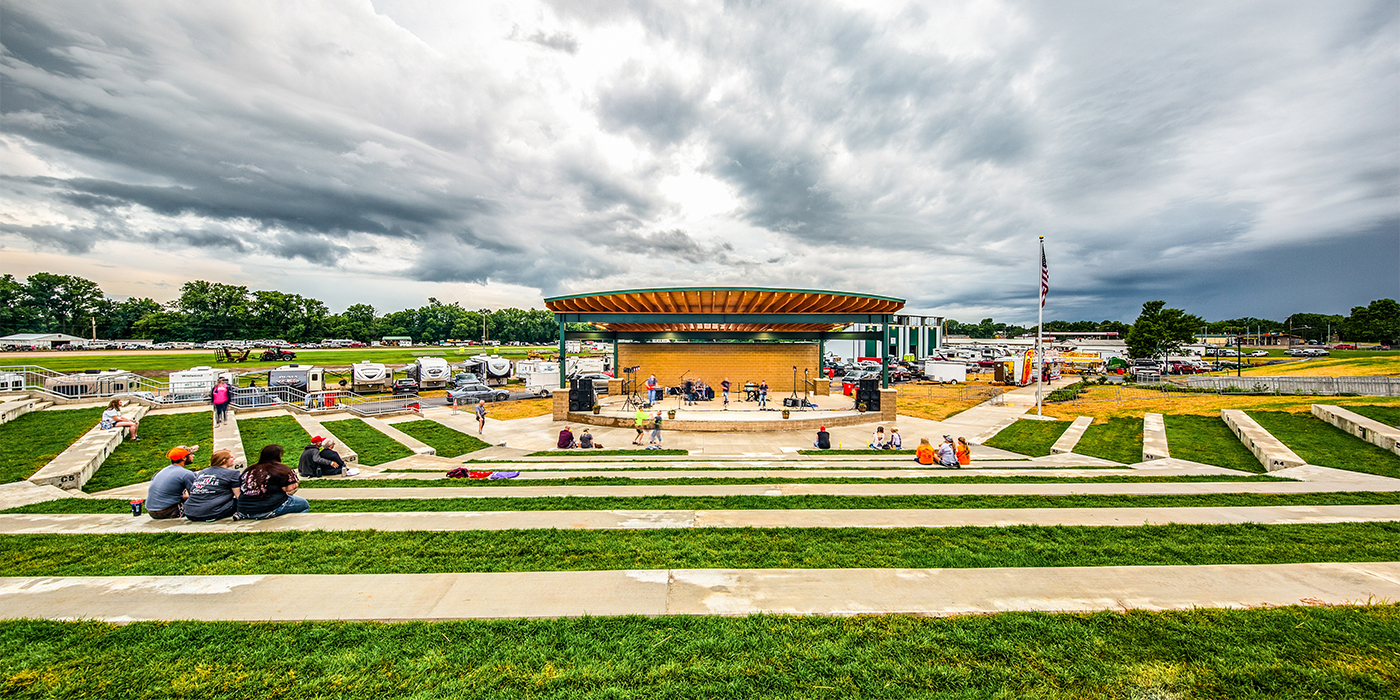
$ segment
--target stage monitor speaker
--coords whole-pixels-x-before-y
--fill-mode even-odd
[[[783,398],[783,406],[789,408],[800,407],[801,403],[800,399],[791,397]]]
[[[580,411],[591,411],[596,401],[595,393],[592,384],[592,380],[585,380],[573,379],[571,383],[569,393],[569,411],[573,412]]]

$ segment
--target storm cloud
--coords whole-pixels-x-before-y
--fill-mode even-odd
[[[903,297],[915,311],[1022,321],[1034,316],[1038,236],[1045,236],[1052,269],[1052,317],[1129,318],[1146,299],[1163,298],[1209,317],[1339,311],[1400,292],[1400,18],[1395,2],[1266,2],[1171,6],[1020,2],[675,4],[659,2],[433,3],[411,0],[214,5],[157,0],[95,2],[14,0],[0,18],[0,229],[1,271],[24,275],[16,253],[58,253],[112,264],[111,292],[166,250],[205,255],[229,282],[247,283],[268,267],[332,271],[341,282],[322,296],[335,308],[366,301],[384,309],[439,299],[508,298],[525,307],[556,293],[696,283],[838,288]],[[305,294],[295,275],[253,284]],[[356,291],[390,284],[396,297],[364,300]]]

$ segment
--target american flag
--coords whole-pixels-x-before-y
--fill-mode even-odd
[[[1043,309],[1049,288],[1048,283],[1049,277],[1047,264],[1044,247],[1043,237],[1040,237],[1040,262],[1041,274],[1040,305]]]

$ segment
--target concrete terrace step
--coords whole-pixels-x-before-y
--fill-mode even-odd
[[[1093,417],[1081,416],[1076,418],[1073,422],[1051,447],[1052,454],[1059,454],[1072,453],[1086,430],[1092,423]]]
[[[103,429],[95,426],[27,480],[37,485],[52,485],[68,490],[79,490],[105,460],[121,444],[126,428]],[[148,408],[142,404],[122,409],[122,415],[139,422],[147,413]]]
[[[233,456],[233,464],[247,466],[248,463],[238,426],[237,412],[229,409],[226,413],[226,420],[221,424],[214,426],[212,451],[229,450]]]
[[[948,615],[1013,611],[1151,610],[1361,603],[1400,598],[1400,563],[1383,563],[959,569],[680,569],[601,571],[418,574],[77,577],[17,577],[0,579],[0,611],[5,615],[48,619],[260,621],[343,620],[429,620],[631,615],[742,615],[762,613],[817,615],[894,614]]]
[[[1058,477],[1225,475],[1251,476],[1250,473],[1205,465],[1189,464],[1162,469],[1143,468],[1091,469],[1038,469],[1031,472],[1024,468],[1000,469],[989,467],[957,469],[702,469],[578,471],[534,469],[517,469],[528,465],[506,465],[494,471],[520,471],[515,480],[554,480],[576,478],[680,479],[691,478],[734,479],[780,479],[859,478],[882,479],[905,478],[936,478],[970,476],[997,477],[1031,476]],[[383,472],[372,476],[374,480],[395,479],[432,480],[445,478],[446,470],[429,472]],[[470,469],[489,470],[490,465],[465,465]]]
[[[1143,439],[1142,458],[1144,462],[1169,458],[1170,454],[1167,437],[1164,418],[1162,414],[1152,413],[1145,413],[1143,420]]]
[[[74,492],[49,485],[38,485],[25,481],[0,484],[0,510],[19,507],[36,503],[72,497],[81,497],[85,495],[80,492]]]
[[[1310,412],[1316,417],[1359,438],[1367,441],[1400,456],[1400,429],[1360,415],[1338,406],[1313,404]]]
[[[1222,409],[1221,417],[1241,441],[1270,472],[1305,465],[1305,461],[1251,418],[1243,411],[1232,409]]]
[[[304,513],[260,521],[220,521],[212,523],[152,519],[121,514],[0,514],[0,534],[118,534],[164,532],[219,533],[286,531],[461,531],[542,529],[837,528],[915,528],[1041,526],[1132,526],[1172,524],[1303,524],[1400,521],[1400,505],[1359,506],[1166,507],[1159,508],[906,509],[762,510],[564,511]]]
[[[9,422],[27,413],[42,409],[52,404],[33,398],[21,398],[19,399],[7,400],[0,404],[0,425]]]

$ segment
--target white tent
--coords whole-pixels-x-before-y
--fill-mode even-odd
[[[23,346],[49,348],[71,344],[78,345],[86,345],[88,341],[84,338],[60,333],[18,333],[0,337],[0,346]]]

